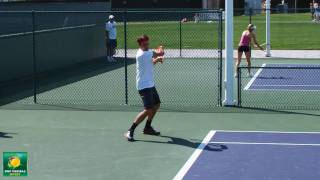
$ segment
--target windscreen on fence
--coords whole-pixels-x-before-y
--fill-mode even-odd
[[[111,13],[101,12],[36,12],[37,31],[35,43],[37,58],[37,71],[38,75],[37,82],[37,103],[41,104],[66,105],[72,107],[76,105],[80,105],[84,107],[87,105],[103,105],[124,104],[125,88],[124,56],[117,57],[117,62],[108,62],[106,55],[106,34],[105,29],[108,18]],[[123,26],[123,18],[122,14],[114,13],[119,27]],[[50,26],[54,29],[45,29]],[[119,36],[123,35],[119,32]]]
[[[34,54],[33,35],[32,31],[33,25],[33,20],[32,13],[28,12],[0,12],[0,47],[1,51],[0,56],[1,61],[0,80],[0,105],[2,105],[21,100],[25,103],[33,103],[34,87],[34,81],[33,77],[34,73],[33,69],[34,63]]]

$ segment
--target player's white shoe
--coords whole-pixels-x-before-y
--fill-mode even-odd
[[[134,141],[133,134],[132,136],[130,131],[127,131],[124,135],[125,138],[129,141]]]

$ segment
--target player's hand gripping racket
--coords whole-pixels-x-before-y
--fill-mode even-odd
[[[266,46],[266,43],[264,43],[262,44],[258,45],[261,47]],[[261,49],[259,48],[261,51],[266,52],[264,49]]]
[[[164,51],[164,46],[160,45],[162,46],[157,47],[155,50],[156,54],[157,52],[158,57],[162,57],[158,59],[160,60],[159,61],[162,65],[164,61],[163,55],[164,57],[165,52]]]

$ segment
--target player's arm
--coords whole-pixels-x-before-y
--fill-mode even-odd
[[[164,50],[163,46],[159,46],[158,48],[153,51],[153,63],[156,64],[159,62],[163,63],[163,61],[164,57],[163,57],[165,53],[164,54]]]
[[[160,53],[159,53],[155,51],[153,51],[153,58],[156,58],[160,56]]]
[[[163,63],[163,58],[165,57],[161,56],[156,56],[158,57],[153,57],[153,63],[154,65],[160,62],[161,63]]]
[[[159,46],[158,48],[153,51],[153,58],[155,58],[160,56],[164,56],[164,51],[163,46]]]
[[[264,50],[263,47],[260,46],[256,38],[256,35],[253,33],[251,33],[251,36],[254,43],[256,47],[257,47],[261,50]]]
[[[153,57],[155,58],[159,56],[164,56],[165,52],[164,54],[164,47],[162,46],[160,46],[154,50],[153,53]]]

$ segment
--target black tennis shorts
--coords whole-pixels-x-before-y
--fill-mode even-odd
[[[250,51],[250,47],[248,46],[239,46],[238,48],[238,52],[249,52]]]
[[[150,87],[152,88],[147,88],[140,90],[139,89],[139,93],[142,99],[144,106],[145,109],[151,109],[156,105],[161,103],[160,98],[157,91],[155,87]]]
[[[110,48],[115,49],[117,46],[117,40],[115,39],[109,39],[107,44],[108,48]]]

